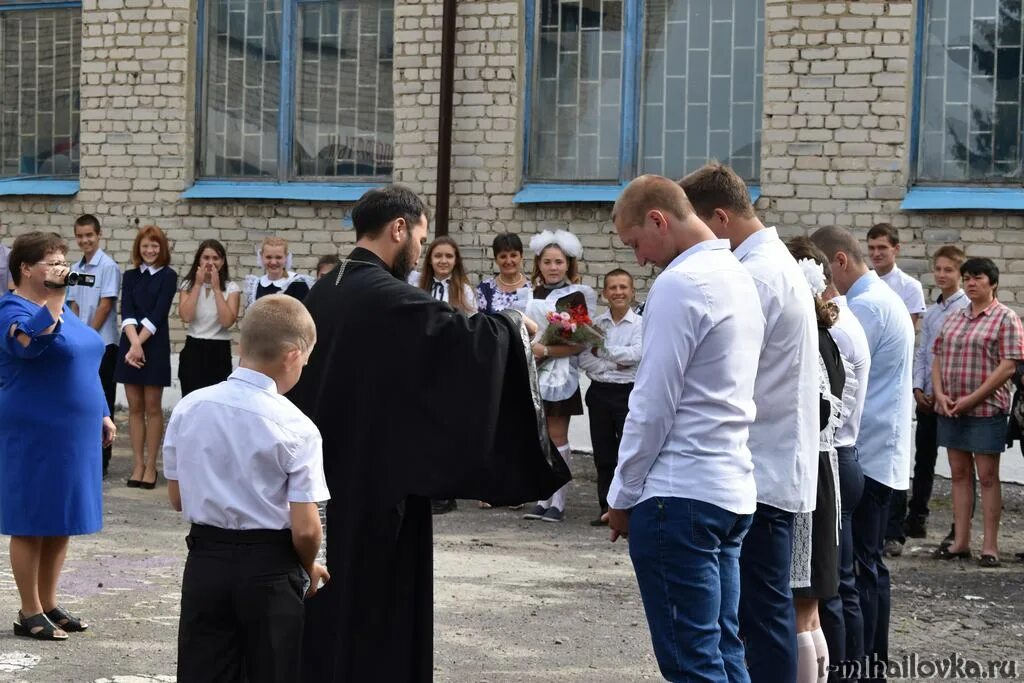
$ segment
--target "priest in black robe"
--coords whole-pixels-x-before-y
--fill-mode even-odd
[[[324,440],[324,465],[331,498],[326,510],[329,583],[307,602],[303,673],[306,683],[416,682],[433,680],[432,527],[430,498],[471,498],[502,505],[544,499],[566,482],[570,475],[548,441],[527,338],[520,315],[513,311],[468,317],[405,282],[427,239],[426,207],[413,191],[396,185],[368,192],[351,211],[358,245],[341,264],[318,281],[305,300],[317,327],[317,342],[301,380],[289,397],[318,425]]]

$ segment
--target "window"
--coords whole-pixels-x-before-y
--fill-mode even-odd
[[[764,0],[536,0],[531,107],[526,169],[528,180],[543,182],[621,182],[640,172],[679,177],[714,157],[732,166],[746,179],[757,183],[759,177],[764,37]]]
[[[1022,54],[1024,50],[1021,0],[931,0],[922,7],[922,42],[919,54],[919,111],[916,168],[916,180],[923,183],[970,184],[1020,184],[1022,177],[1022,131],[1024,127],[1024,112],[1022,92]]]
[[[204,78],[201,100],[198,170],[201,177],[212,178],[288,181],[347,181],[391,176],[393,157],[393,106],[392,83],[393,39],[393,2],[380,0],[207,0]]]
[[[77,178],[79,173],[81,12],[79,7],[34,8],[30,5],[4,7],[0,3],[0,177],[10,178],[27,177],[62,177]]]

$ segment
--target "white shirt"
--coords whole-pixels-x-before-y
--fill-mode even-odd
[[[189,522],[236,530],[259,529],[291,529],[289,502],[307,503],[328,500],[329,494],[324,476],[321,436],[314,423],[278,391],[272,378],[250,369],[237,368],[225,382],[190,393],[177,404],[168,423],[163,446],[165,478],[179,481],[184,519]]]
[[[231,340],[231,330],[222,326],[219,320],[217,306],[213,295],[227,297],[235,293],[240,293],[240,287],[235,283],[229,281],[226,285],[224,292],[214,292],[211,285],[207,283],[201,285],[202,290],[197,299],[193,318],[187,327],[187,336],[199,339],[214,340]],[[184,280],[180,288],[183,293],[191,289],[192,283]]]
[[[753,280],[730,251],[726,240],[708,240],[683,251],[657,278],[646,302],[643,326],[643,353],[630,399],[616,471],[607,497],[610,507],[626,510],[651,497],[671,497],[701,500],[737,514],[751,514],[757,507],[752,458],[747,445],[749,427],[755,416],[753,394],[764,324]]]
[[[754,395],[758,416],[750,428],[749,447],[754,459],[759,502],[788,512],[809,512],[816,506],[819,423],[818,331],[813,295],[805,277],[773,226],[757,231],[735,249],[734,253],[754,279],[766,325]]]
[[[78,285],[67,289],[67,301],[77,303],[79,311],[78,317],[89,326],[102,298],[117,299],[120,293],[121,283],[121,272],[116,262],[100,248],[87,263],[83,258],[73,266],[74,271],[95,275],[96,279],[94,286],[90,287]],[[112,308],[99,331],[105,345],[117,345],[119,341],[119,329],[116,308]]]
[[[641,358],[643,324],[641,316],[629,308],[621,320],[617,322],[613,320],[610,309],[593,319],[593,325],[605,333],[605,343],[596,356],[591,348],[578,355],[580,369],[585,371],[592,381],[619,384],[626,384],[635,382],[637,366]]]
[[[10,292],[9,288],[12,281],[9,271],[9,248],[0,243],[0,298]]]
[[[913,277],[900,270],[895,264],[892,269],[886,275],[878,277],[884,282],[901,298],[910,314],[923,314],[926,310],[926,306],[921,283]]]
[[[918,345],[915,352],[913,372],[913,385],[915,389],[920,388],[927,395],[932,395],[934,391],[931,374],[934,357],[934,343],[949,315],[956,311],[961,309],[970,304],[965,292],[961,289],[947,299],[940,294],[936,302],[928,307],[923,317]]]
[[[859,278],[846,293],[849,307],[863,327],[871,355],[868,388],[857,441],[858,456],[865,476],[896,490],[906,490],[909,486],[911,450],[911,424],[913,408],[912,383],[912,369],[914,338],[913,325],[900,298],[870,270]]]
[[[436,296],[434,289],[426,290],[432,297],[450,304],[449,291],[451,276],[443,279],[433,278],[433,284],[437,286],[441,292],[441,297]],[[463,301],[466,308],[463,312],[471,315],[477,312],[477,302],[476,295],[473,289],[470,285],[466,284],[463,290]],[[422,275],[419,271],[414,271],[407,277],[407,283],[415,287],[419,287]]]
[[[848,362],[853,369],[857,384],[854,403],[847,419],[836,433],[834,443],[835,448],[855,446],[858,437],[863,410],[868,388],[871,360],[868,342],[863,328],[855,315],[850,310],[845,297],[840,296],[830,300],[839,307],[839,317],[830,332],[844,360]]]

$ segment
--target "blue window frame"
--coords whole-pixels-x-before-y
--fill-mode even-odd
[[[1024,90],[1021,85],[1024,74],[1024,34],[1022,30],[1022,0],[931,0],[917,3],[915,83],[911,127],[911,185],[900,207],[906,210],[1024,209]]]
[[[79,172],[81,16],[80,2],[11,2],[0,2],[0,180],[0,194],[74,194]],[[46,179],[58,179],[48,189]]]
[[[528,85],[524,175],[529,189],[538,185],[608,186],[611,191],[640,172],[678,177],[714,158],[731,165],[747,180],[756,184],[759,177],[764,39],[764,0],[526,0]],[[597,202],[603,194],[588,193]]]
[[[197,177],[204,179],[292,183],[318,195],[309,183],[370,183],[390,179],[393,161],[393,3],[389,0],[200,0],[201,89],[197,109]],[[210,196],[210,186],[186,196]]]

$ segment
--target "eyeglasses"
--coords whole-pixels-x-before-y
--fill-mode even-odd
[[[38,262],[34,265],[44,265],[48,267],[68,267],[72,264],[66,261],[62,261],[48,262],[42,261],[44,262]]]

